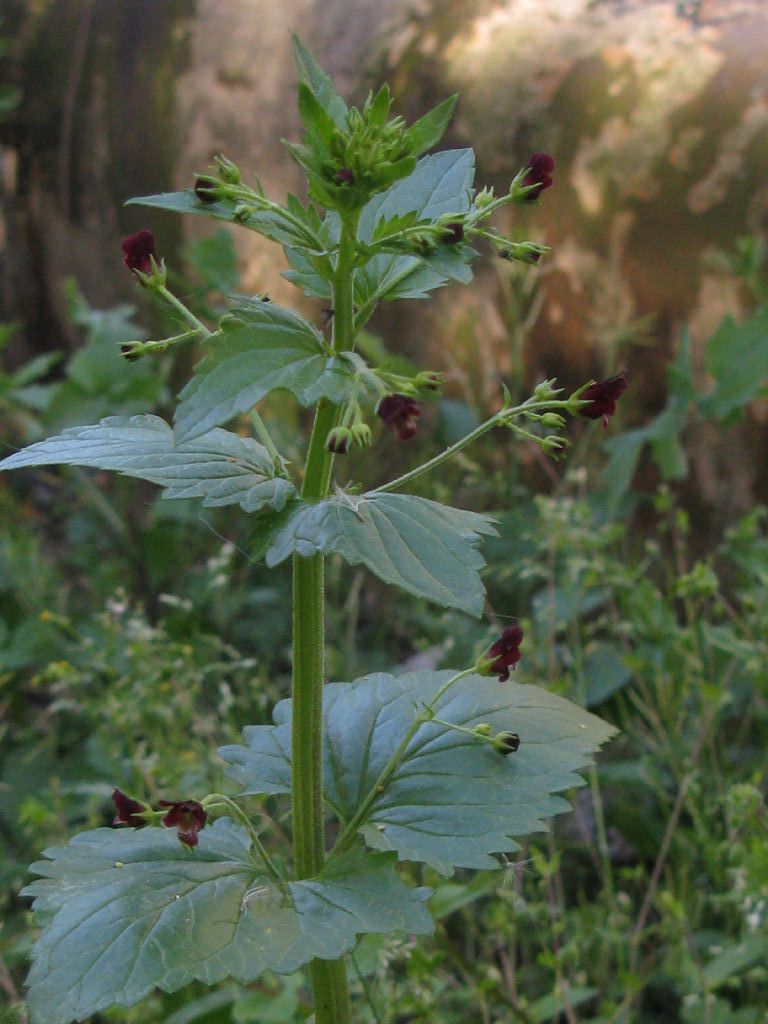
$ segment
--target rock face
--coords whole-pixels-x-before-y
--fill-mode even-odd
[[[132,293],[114,256],[120,235],[148,223],[149,213],[119,207],[128,194],[183,187],[221,150],[248,172],[255,169],[275,197],[299,186],[300,178],[279,140],[298,135],[288,31],[297,30],[353,101],[386,76],[393,84],[400,111],[412,118],[453,90],[461,93],[459,112],[446,144],[474,146],[478,156],[478,182],[504,187],[533,151],[548,150],[557,159],[556,184],[536,208],[517,210],[504,227],[552,246],[552,255],[520,283],[505,264],[480,268],[476,288],[446,292],[436,303],[393,305],[377,321],[413,352],[429,337],[435,364],[472,377],[489,403],[497,394],[496,363],[508,374],[523,359],[525,380],[553,374],[575,383],[619,363],[632,367],[641,420],[663,394],[663,369],[684,324],[690,325],[698,350],[727,310],[740,314],[749,299],[735,279],[713,269],[712,256],[744,235],[768,231],[768,12],[764,0],[358,0],[289,0],[277,6],[258,0],[184,0],[158,5],[151,0],[103,7],[92,0],[59,0],[53,5],[12,3],[4,31],[14,36],[12,75],[28,97],[0,128],[6,187],[5,222],[17,269],[1,264],[0,318],[20,318],[30,330],[27,348],[40,348],[63,335],[58,286],[64,273],[79,275],[90,300],[104,303]],[[282,257],[271,244],[239,237],[246,287],[295,300],[280,276]],[[756,469],[766,454],[755,411],[742,432],[754,455],[740,467],[726,460],[729,494],[740,494],[739,505],[759,493]],[[202,219],[177,220],[152,214],[152,225],[170,252],[178,238],[211,230]],[[718,494],[722,471],[709,467],[705,491]],[[43,67],[47,88],[30,92],[33,70]],[[527,320],[524,335],[510,329],[518,306]],[[56,97],[63,93],[64,119],[57,114]],[[616,350],[626,338],[644,343]]]

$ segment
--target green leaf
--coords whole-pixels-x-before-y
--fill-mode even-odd
[[[300,79],[307,84],[321,105],[339,128],[346,128],[347,108],[344,100],[338,93],[330,77],[324,72],[310,52],[296,35],[292,33],[292,43],[294,60]]]
[[[589,764],[593,754],[616,730],[579,707],[542,689],[473,675],[458,681],[438,703],[436,716],[443,721],[469,728],[487,722],[493,732],[514,731],[521,737],[520,750],[506,757],[494,751],[489,743],[433,721],[420,726],[408,747],[398,770],[372,803],[362,832],[367,842],[376,849],[395,850],[402,859],[422,861],[449,875],[453,867],[490,868],[499,866],[492,854],[519,849],[514,838],[546,829],[545,819],[569,808],[565,800],[553,794],[583,783],[577,772]],[[373,787],[417,715],[453,673],[423,670],[398,677],[378,673],[353,682],[326,685],[324,693],[324,780],[326,800],[343,822],[350,821]],[[290,733],[291,701],[282,701],[274,710],[274,726],[253,726],[244,731],[245,746],[224,747],[220,753],[229,766],[227,774],[252,794],[280,793],[290,788]]]
[[[376,492],[352,497],[341,494],[314,504],[298,502],[286,509],[285,516],[274,532],[266,552],[266,564],[272,568],[296,552],[305,558],[318,554],[339,554],[351,565],[363,564],[383,580],[416,595],[445,606],[458,608],[477,617],[481,616],[485,592],[478,572],[485,564],[477,547],[482,537],[497,534],[490,517],[449,507],[417,496]]]
[[[475,160],[472,149],[446,151],[422,158],[412,175],[371,200],[364,208],[361,217],[359,232],[362,242],[370,242],[380,220],[415,213],[419,220],[434,220],[444,215],[467,212],[471,206],[471,191],[474,178]],[[376,301],[408,297],[426,297],[427,292],[445,284],[449,278],[438,269],[430,269],[421,257],[382,255],[373,258],[357,273],[355,285],[357,305],[364,306],[376,297]]]
[[[229,976],[244,984],[255,980],[265,969],[290,974],[312,958],[334,959],[353,949],[358,933],[397,930],[423,932],[431,930],[431,920],[423,903],[430,890],[408,888],[396,877],[391,857],[370,858],[357,850],[328,868],[315,879],[279,885],[255,867],[246,830],[222,818],[200,834],[199,845],[193,852],[181,846],[175,833],[157,829],[133,830],[99,829],[76,836],[66,847],[49,850],[31,870],[44,877],[28,886],[23,893],[35,897],[34,911],[45,928],[33,949],[33,964],[28,981],[32,1024],[68,1024],[112,1005],[131,1006],[158,987],[169,993],[196,979],[211,985]]]
[[[362,210],[358,236],[365,245],[372,243],[381,222],[411,216],[415,220],[431,221],[444,215],[465,213],[471,208],[475,158],[471,149],[445,151],[422,158],[411,175],[372,199]],[[357,272],[355,279],[355,303],[361,308],[379,301],[403,298],[425,298],[429,291],[444,285],[452,278],[467,283],[472,276],[468,261],[474,253],[467,245],[459,251],[450,251],[431,256],[381,254],[372,258]],[[283,275],[310,295],[326,298],[330,297],[330,285],[318,271],[311,256],[287,246],[286,253],[293,269]],[[329,248],[338,239],[338,216],[330,214],[324,224],[323,238]]]
[[[300,117],[316,155],[320,153],[328,153],[332,142],[338,131],[335,123],[318,100],[309,86],[304,82],[300,82],[298,88],[298,101]]]
[[[269,391],[282,388],[291,391],[302,405],[309,406],[324,396],[337,403],[347,396],[354,377],[355,363],[344,356],[330,357],[322,334],[298,314],[268,302],[254,302],[251,306],[238,308],[222,318],[219,328],[205,343],[206,355],[196,368],[195,375],[180,394],[180,403],[175,412],[175,429],[180,440],[188,440],[249,410]]]
[[[137,205],[176,213],[201,215],[237,224],[254,231],[277,243],[301,248],[316,244],[312,237],[312,214],[305,210],[302,218],[309,234],[305,234],[294,222],[281,212],[281,208],[251,212],[247,217],[234,215],[239,205],[232,200],[224,199],[213,202],[202,202],[192,190],[164,193],[132,198],[125,205]]]
[[[130,417],[109,417],[95,425],[71,428],[58,435],[32,445],[0,462],[0,470],[55,464],[77,465],[115,471],[152,482],[165,488],[163,496],[170,499],[202,497],[204,507],[238,504],[249,513],[265,507],[279,511],[296,492],[291,482],[277,476],[266,448],[254,441],[217,428],[188,442],[178,443],[170,426],[158,417],[149,414]]]
[[[453,116],[458,96],[454,95],[445,100],[411,126],[406,132],[406,138],[412,154],[418,156],[425,152],[438,143],[444,134]]]
[[[705,365],[707,372],[715,378],[715,389],[708,395],[700,399],[698,404],[704,415],[725,419],[742,409],[764,390],[768,376],[768,307],[763,307],[748,321],[739,325],[728,315],[707,344],[705,352]]]

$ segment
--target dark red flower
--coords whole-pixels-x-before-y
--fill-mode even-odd
[[[338,184],[354,184],[354,175],[350,168],[344,167],[337,171],[335,177]]]
[[[193,800],[173,801],[160,800],[159,807],[169,808],[168,812],[162,819],[162,824],[169,828],[178,828],[178,839],[185,845],[191,848],[198,845],[198,833],[205,827],[207,820],[207,813],[199,802]]]
[[[452,222],[445,225],[443,237],[443,241],[450,245],[459,244],[464,238],[464,225],[460,222]]]
[[[148,822],[138,815],[148,809],[144,804],[131,798],[115,787],[112,794],[112,799],[118,812],[112,821],[113,826],[127,825],[136,828],[145,828]]]
[[[142,229],[136,233],[125,238],[122,243],[125,265],[130,269],[146,274],[152,273],[151,256],[157,261],[154,236],[148,229]]]
[[[393,394],[387,396],[380,401],[377,409],[377,413],[389,430],[396,434],[400,440],[409,440],[414,436],[417,430],[417,421],[421,413],[421,405],[410,397],[402,394]]]
[[[528,202],[535,201],[544,190],[552,186],[553,182],[552,174],[555,166],[555,160],[547,153],[534,153],[528,161],[529,170],[522,182],[524,187],[535,186],[540,186],[530,191],[525,197],[524,201]]]
[[[578,415],[597,420],[602,418],[604,427],[608,426],[608,418],[615,413],[617,401],[627,386],[627,380],[628,372],[625,370],[615,375],[591,385],[578,397],[583,401],[587,401],[591,404],[579,408]]]
[[[489,649],[483,660],[488,663],[488,674],[498,675],[498,679],[503,682],[508,680],[510,676],[510,669],[514,669],[521,656],[520,648],[523,638],[523,630],[518,626],[510,626],[503,631],[502,635]]]

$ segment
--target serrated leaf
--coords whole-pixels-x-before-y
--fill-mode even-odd
[[[196,368],[195,375],[180,394],[180,403],[175,412],[175,429],[179,439],[188,440],[249,410],[269,391],[282,388],[291,391],[302,405],[309,406],[323,396],[338,403],[348,395],[355,373],[352,362],[343,356],[329,357],[322,334],[298,314],[269,302],[256,302],[251,306],[238,308],[222,318],[219,328],[205,343],[206,355]]]
[[[332,142],[337,133],[337,128],[333,120],[318,100],[309,86],[304,82],[300,82],[298,88],[298,97],[299,113],[316,157],[319,151],[327,153]]]
[[[342,128],[346,126],[347,105],[336,89],[331,79],[319,65],[311,53],[304,45],[296,34],[292,34],[292,43],[294,60],[300,79],[308,85],[316,98],[338,127]]]
[[[75,465],[115,471],[160,485],[164,488],[163,496],[170,499],[200,497],[205,507],[239,504],[248,513],[265,507],[278,511],[296,491],[291,482],[275,474],[271,459],[265,448],[253,440],[219,429],[212,430],[187,442],[177,442],[171,427],[158,417],[149,414],[130,417],[109,417],[94,425],[70,428],[61,434],[32,445],[0,462],[0,470],[55,464]]]
[[[254,866],[247,831],[227,819],[220,819],[200,835],[198,847],[192,853],[181,846],[175,833],[157,829],[133,830],[99,829],[76,836],[66,847],[46,851],[46,858],[31,869],[43,877],[23,890],[35,899],[35,910],[45,929],[33,949],[33,964],[28,981],[32,1024],[70,1024],[111,1005],[131,1006],[156,987],[171,992],[196,979],[212,985],[229,976],[242,983],[253,982],[265,969],[290,974],[312,958],[335,959],[353,948],[358,934],[384,930],[429,931],[432,923],[423,903],[430,890],[408,888],[396,877],[390,857],[372,859],[356,850],[315,879],[279,885]]]
[[[373,198],[362,210],[358,236],[364,244],[372,243],[379,222],[412,215],[418,220],[432,220],[447,214],[459,214],[470,210],[475,167],[474,152],[470,149],[445,151],[422,158],[411,175]],[[355,299],[359,309],[383,300],[426,297],[429,291],[445,285],[450,278],[468,282],[472,276],[468,263],[473,253],[468,246],[459,252],[439,255],[451,269],[447,275],[437,262],[431,267],[428,257],[383,254],[372,258],[357,273],[355,279]],[[316,270],[311,257],[288,246],[286,252],[292,267],[284,276],[311,295],[326,298],[330,295],[330,285]],[[326,219],[323,236],[329,247],[338,236],[338,217],[332,213]]]
[[[270,567],[278,564],[295,552],[306,558],[316,554],[340,554],[350,565],[363,564],[383,580],[420,597],[479,616],[482,612],[485,591],[478,573],[485,563],[477,548],[482,537],[497,534],[490,517],[449,507],[417,496],[376,492],[352,497],[341,494],[314,504],[298,502],[288,507],[266,550],[266,562]]]
[[[516,731],[521,741],[517,752],[505,757],[493,750],[489,743],[434,722],[424,723],[414,736],[396,773],[372,803],[362,832],[367,842],[377,849],[395,850],[402,859],[422,861],[449,875],[453,867],[490,868],[499,866],[491,854],[518,849],[515,838],[546,829],[546,819],[570,807],[557,793],[583,783],[577,772],[590,764],[591,756],[616,730],[579,707],[542,689],[473,675],[458,681],[438,703],[436,715],[443,721],[468,728],[487,722],[493,732]],[[344,822],[350,821],[379,777],[417,715],[453,673],[426,670],[397,677],[378,673],[353,682],[326,685],[324,692],[324,783],[326,800]],[[219,751],[229,766],[227,774],[244,787],[244,793],[262,794],[286,791],[290,785],[290,700],[276,706],[273,726],[252,726],[244,732],[245,746],[228,746]]]
[[[315,246],[314,231],[312,226],[313,216],[309,211],[303,210],[303,218],[307,231],[307,235],[289,218],[283,215],[279,209],[273,210],[253,211],[248,217],[234,216],[238,204],[231,200],[225,199],[214,202],[202,202],[191,189],[177,192],[164,193],[132,198],[125,204],[149,207],[175,213],[201,215],[236,224],[254,231],[279,244],[298,247]]]
[[[438,143],[444,134],[453,116],[458,96],[453,95],[442,102],[413,124],[406,132],[406,136],[410,150],[414,155],[419,156]]]

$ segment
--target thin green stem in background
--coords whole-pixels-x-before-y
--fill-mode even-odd
[[[292,802],[295,872],[298,879],[316,877],[325,863],[324,821],[322,790],[322,706],[324,675],[324,560],[322,554],[307,558],[296,555],[293,561],[293,692],[292,717]],[[334,351],[350,351],[354,344],[353,273],[358,214],[343,219],[333,286],[334,318]],[[314,960],[310,966],[316,1024],[351,1024],[351,1010],[345,964],[341,959],[336,961]],[[322,399],[318,404],[307,456],[301,498],[315,502],[325,497],[329,491],[333,457],[325,445],[328,434],[338,421],[340,408]]]

